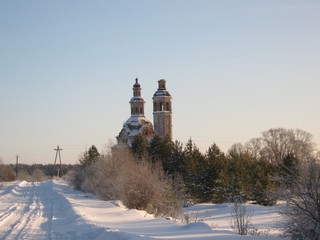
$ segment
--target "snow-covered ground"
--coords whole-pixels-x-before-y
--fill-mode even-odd
[[[226,204],[207,204],[195,205],[185,209],[185,215],[189,217],[191,223],[187,224],[177,220],[157,219],[143,211],[129,210],[122,206],[120,202],[104,201],[99,200],[89,194],[75,191],[62,181],[51,180],[39,183],[17,182],[4,185],[0,192],[0,239],[101,239],[116,240],[165,239],[188,239],[192,240],[225,239],[229,240],[238,239],[281,239],[276,237],[274,227],[277,223],[279,217],[275,207],[265,207],[253,205],[247,205],[253,212],[252,222],[258,230],[267,230],[271,236],[240,236],[231,231],[228,221],[230,214],[230,206]]]

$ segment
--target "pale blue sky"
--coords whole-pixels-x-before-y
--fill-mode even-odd
[[[58,144],[64,149],[61,153],[63,163],[76,163],[79,155],[94,143],[100,151],[108,141],[114,139],[130,115],[129,103],[135,78],[138,77],[146,104],[146,117],[152,122],[152,96],[157,88],[157,81],[162,78],[167,79],[167,87],[173,98],[173,134],[175,139],[185,142],[191,137],[203,152],[215,141],[224,152],[235,142],[244,143],[252,138],[261,136],[261,132],[276,127],[299,128],[313,134],[315,142],[320,146],[320,93],[320,1],[272,0],[265,1],[251,0],[216,1],[212,0],[137,0],[91,1],[87,0],[23,1],[8,0],[0,2],[0,108],[1,112],[0,133],[0,156],[5,163],[14,163],[16,154],[21,155],[20,161],[24,163],[53,163],[55,155],[54,149]]]

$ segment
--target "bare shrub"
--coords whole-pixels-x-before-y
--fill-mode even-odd
[[[120,188],[119,183],[119,176],[121,175],[121,171],[127,171],[124,169],[128,166],[125,161],[125,153],[122,158],[119,153],[114,156],[110,155],[106,155],[100,158],[100,159],[97,163],[90,166],[86,168],[82,171],[83,181],[81,187],[82,191],[90,192],[98,196],[103,199],[108,200],[122,200],[119,188]],[[127,158],[129,163],[131,161]]]
[[[101,157],[99,161],[81,170],[82,179],[73,181],[74,186],[81,182],[81,190],[93,193],[103,199],[108,200],[121,200],[126,207],[142,210],[146,211],[157,216],[175,216],[180,214],[181,206],[179,195],[178,187],[174,185],[174,181],[169,179],[164,173],[162,169],[159,165],[155,165],[144,159],[137,160],[127,149],[121,149]]]
[[[32,182],[33,180],[32,176],[26,171],[24,170],[20,170],[18,173],[18,175],[17,180],[21,181],[25,181]]]
[[[33,169],[32,176],[32,181],[39,182],[44,180],[47,179],[46,175],[44,173],[41,169],[35,169],[34,171]]]
[[[127,173],[121,174],[120,183],[121,188],[120,191],[123,195],[121,199],[126,206],[130,208],[145,210],[156,215],[167,215],[174,216],[180,208],[178,200],[173,189],[170,181],[163,172],[162,168],[159,165],[153,166],[150,162],[142,161],[137,164],[133,163],[131,167],[127,169]]]
[[[10,166],[2,164],[0,164],[0,181],[14,181],[16,177],[16,175],[14,169]]]
[[[231,218],[229,219],[229,223],[233,230],[239,234],[242,235],[247,235],[252,227],[251,220],[252,216],[252,212],[249,212],[246,206],[239,201],[235,201],[232,205]]]
[[[192,217],[191,214],[184,214],[181,222],[184,223],[188,224],[192,222],[196,223],[197,222],[204,222],[204,218],[200,218],[199,215],[200,215],[198,210],[197,212],[196,210],[196,212],[192,214]]]
[[[76,190],[82,190],[82,185],[84,180],[84,176],[83,169],[82,169],[79,167],[71,171],[68,171],[68,172],[65,177],[64,177],[67,182]]]

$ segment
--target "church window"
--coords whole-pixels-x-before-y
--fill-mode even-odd
[[[164,103],[160,102],[159,111],[163,111],[163,104]]]
[[[157,104],[158,103],[154,102],[154,111],[157,111]]]
[[[143,110],[141,106],[140,110],[140,114],[143,114]]]
[[[170,111],[170,107],[168,102],[166,102],[166,111]]]
[[[138,107],[135,108],[135,113],[138,114]]]

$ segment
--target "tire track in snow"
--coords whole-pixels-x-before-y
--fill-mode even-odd
[[[53,207],[54,205],[52,199],[53,190],[52,189],[52,185],[49,184],[49,181],[45,182],[41,182],[39,188],[39,196],[41,201],[42,209],[42,214],[46,221],[41,224],[42,229],[46,232],[45,233],[44,239],[49,240],[51,240],[52,231],[53,211]]]
[[[47,220],[43,218],[43,206],[40,199],[39,192],[39,183],[34,183],[34,190],[32,200],[28,203],[32,203],[29,206],[29,212],[26,213],[23,217],[21,228],[16,229],[19,231],[17,235],[19,239],[44,239],[45,231],[41,230],[41,224]]]
[[[29,183],[26,187],[24,186],[20,188],[19,187],[19,186],[14,187],[10,193],[11,197],[6,198],[6,203],[15,202],[7,209],[9,210],[4,211],[2,215],[0,217],[0,223],[1,229],[5,229],[7,231],[1,232],[1,233],[0,237],[10,239],[9,236],[14,229],[19,223],[20,219],[20,215],[24,214],[22,212],[24,208],[24,201],[30,188],[30,187]]]
[[[41,236],[40,226],[43,221],[42,214],[42,210],[43,208],[39,198],[38,189],[38,183],[27,183],[26,186],[22,187],[20,192],[18,191],[12,195],[13,197],[5,199],[8,201],[12,201],[16,202],[3,213],[0,217],[0,225],[2,230],[0,233],[0,239],[43,239]]]
[[[2,197],[2,204],[4,205],[8,205],[8,210],[6,210],[0,214],[0,227],[1,225],[2,224],[9,219],[11,215],[13,215],[15,211],[19,210],[20,207],[22,203],[23,198],[25,198],[26,194],[29,190],[30,186],[28,184],[27,188],[19,188],[19,186],[15,185],[6,190],[6,192]]]
[[[18,187],[15,183],[9,184],[5,183],[7,184],[5,184],[1,187],[6,189],[2,191],[0,193],[0,198],[1,202],[4,201],[13,190]]]

